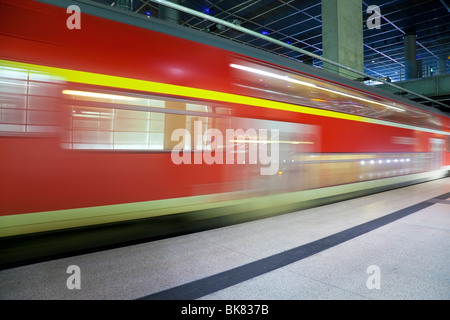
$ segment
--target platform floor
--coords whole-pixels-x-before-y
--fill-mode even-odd
[[[0,299],[158,299],[251,300],[348,299],[353,300],[430,299],[449,300],[450,293],[450,177],[434,181],[323,206],[250,222],[192,234],[109,250],[39,263],[0,271]],[[75,277],[80,274],[79,288],[68,289],[77,285]],[[72,265],[79,267],[79,272],[67,270]]]

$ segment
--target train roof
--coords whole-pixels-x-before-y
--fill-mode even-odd
[[[65,8],[76,3],[80,8],[82,13],[85,13],[102,18],[165,34],[218,48],[260,60],[305,74],[322,79],[361,91],[366,92],[433,113],[448,117],[447,113],[441,111],[402,97],[381,89],[363,84],[358,81],[349,79],[309,65],[278,55],[226,39],[217,36],[160,19],[156,18],[149,18],[135,13],[87,0],[37,0],[37,1]]]

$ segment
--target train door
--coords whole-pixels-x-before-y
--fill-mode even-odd
[[[442,139],[430,138],[430,142],[431,162],[431,170],[437,170],[441,168],[444,154],[444,140]]]

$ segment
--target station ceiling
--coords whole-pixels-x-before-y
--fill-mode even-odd
[[[375,77],[384,78],[388,77],[394,82],[405,79],[404,35],[413,31],[416,35],[417,59],[421,61],[423,77],[439,74],[439,59],[446,58],[447,72],[450,72],[450,0],[362,0],[363,10],[364,72]],[[322,57],[322,33],[321,0],[180,0],[181,5],[227,21],[237,23],[246,28],[266,35]],[[303,62],[308,57],[302,54],[229,28],[222,28],[214,23],[182,12],[179,24],[210,33],[296,60]],[[150,19],[159,17],[159,5],[149,0],[133,0],[133,11],[146,16]],[[381,13],[381,22],[380,29],[369,29],[365,23],[372,14],[365,11],[372,5],[379,6]],[[114,5],[114,0],[93,0],[108,5]],[[314,58],[313,66],[322,67],[322,62]],[[450,106],[450,98],[444,102]],[[345,4],[346,0],[340,0]]]

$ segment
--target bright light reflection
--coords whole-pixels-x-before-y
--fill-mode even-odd
[[[318,88],[316,85],[291,78],[289,76],[285,76],[266,71],[265,71],[258,69],[234,64],[230,64],[231,67],[234,68],[246,71],[253,73],[270,77],[298,84],[312,87],[317,88]]]
[[[63,90],[62,94],[87,97],[96,98],[110,99],[123,100],[135,100],[137,99],[133,97],[116,95],[99,93],[73,90]]]
[[[362,101],[387,107],[401,112],[405,111],[404,109],[377,102],[364,98],[348,94],[338,91],[317,86],[314,84],[309,83],[291,78],[288,76],[281,75],[274,73],[254,68],[235,64],[230,64],[230,67],[261,75],[262,75],[278,79],[302,85],[307,86],[337,94]]]
[[[304,141],[287,141],[269,140],[252,140],[240,139],[236,139],[234,140],[229,140],[229,142],[236,143],[276,143],[295,144],[314,144],[314,142]]]

